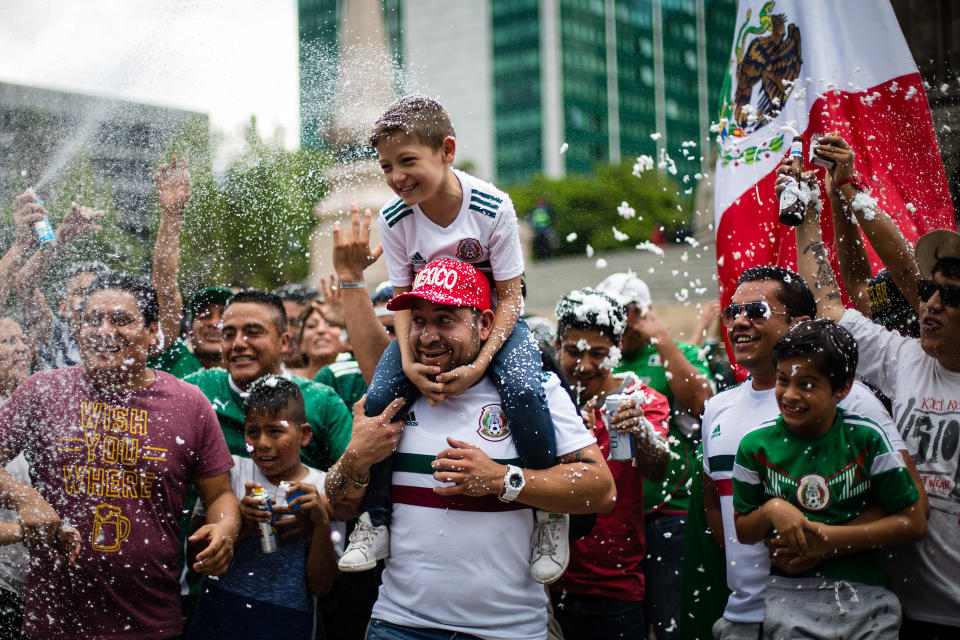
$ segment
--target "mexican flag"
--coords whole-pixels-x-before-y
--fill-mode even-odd
[[[776,166],[789,151],[792,134],[780,129],[789,124],[803,135],[805,156],[809,156],[811,135],[838,132],[854,148],[857,173],[871,186],[873,198],[894,219],[910,243],[932,228],[956,228],[953,208],[923,83],[888,0],[740,0],[727,78],[722,88],[715,186],[715,227],[721,302],[726,306],[735,290],[737,277],[749,266],[777,264],[796,268],[796,248],[793,228],[780,225],[774,187]],[[824,240],[833,254],[832,225],[828,200],[822,215]],[[881,267],[876,255],[868,248],[875,272]],[[808,169],[824,170],[807,163]]]

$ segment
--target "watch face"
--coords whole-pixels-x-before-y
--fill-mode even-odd
[[[523,478],[522,474],[512,474],[509,479],[510,486],[513,488],[519,488],[523,482]]]

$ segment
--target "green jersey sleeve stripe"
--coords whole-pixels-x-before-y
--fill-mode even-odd
[[[894,450],[887,433],[879,424],[869,418],[855,414],[846,413],[844,416],[844,422],[850,425],[854,425],[871,430],[880,436],[886,451],[890,452]]]
[[[492,218],[496,218],[496,212],[479,206],[473,203],[469,204],[469,209],[476,211],[485,215]]]
[[[436,455],[429,455],[406,453],[399,453],[394,455],[394,472],[403,472],[433,475],[434,471],[431,463],[436,459]],[[518,465],[520,462],[518,458],[512,459],[495,459],[494,461],[503,465]]]
[[[392,228],[399,221],[409,215],[413,213],[412,209],[406,209],[391,220],[387,221],[388,227]]]
[[[734,467],[735,455],[719,455],[715,456],[709,456],[708,461],[711,472],[728,472],[732,471]]]
[[[387,206],[382,212],[382,216],[386,217],[390,214],[396,211],[396,210],[405,206],[403,200],[398,198],[397,201],[392,204]]]
[[[502,199],[478,190],[476,189],[471,189],[471,196],[478,196],[489,200],[498,203],[496,204],[502,203]]]
[[[735,463],[733,467],[733,479],[742,482],[753,485],[761,485],[759,474],[755,471],[746,468],[740,465]]]
[[[875,457],[872,463],[870,471],[871,476],[875,476],[882,473],[893,470],[902,468],[906,468],[903,458],[899,452],[888,452]]]
[[[408,207],[405,207],[394,211],[389,214],[384,216],[384,219],[389,222],[400,218],[409,213],[412,213],[412,209]]]

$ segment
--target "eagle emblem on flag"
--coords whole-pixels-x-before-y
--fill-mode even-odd
[[[776,2],[768,2],[760,9],[757,25],[751,25],[751,11],[747,10],[745,22],[740,25],[731,62],[731,69],[721,90],[721,140],[731,135],[738,138],[745,137],[777,116],[791,93],[802,67],[801,34],[796,24],[787,24],[787,17],[784,13],[771,14]],[[730,92],[734,78],[736,82],[735,92]]]

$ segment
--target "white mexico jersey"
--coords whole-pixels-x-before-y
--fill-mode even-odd
[[[453,170],[461,184],[463,195],[460,211],[452,224],[442,227],[432,222],[417,205],[407,206],[398,196],[381,209],[379,216],[381,238],[391,284],[395,287],[411,286],[417,272],[434,259],[451,258],[470,263],[494,281],[504,281],[522,275],[524,266],[516,213],[509,195],[490,184],[464,172]]]
[[[704,410],[702,425],[703,460],[704,472],[711,477],[719,493],[724,530],[727,584],[731,591],[724,613],[724,618],[736,622],[760,622],[763,618],[766,580],[771,568],[768,551],[762,542],[746,546],[738,541],[734,521],[732,478],[734,460],[741,439],[747,433],[779,415],[774,389],[759,391],[752,388],[752,379],[748,379],[741,384],[709,399]],[[900,451],[906,448],[890,416],[867,386],[856,381],[849,394],[839,405],[843,409],[870,418],[882,427],[890,440],[893,450]]]
[[[502,503],[494,494],[478,498],[462,496],[444,497],[433,492],[434,487],[445,486],[433,479],[431,463],[439,452],[449,447],[447,436],[480,447],[494,460],[516,464],[517,455],[497,390],[489,379],[485,378],[461,396],[449,397],[433,408],[422,397],[412,407],[394,460],[392,493],[391,550],[372,617],[403,626],[443,629],[489,639],[542,640],[546,634],[546,591],[532,579],[529,568],[530,543],[533,530],[533,516],[529,507],[516,503]],[[558,456],[596,443],[556,377],[551,374],[544,384],[556,431]]]

